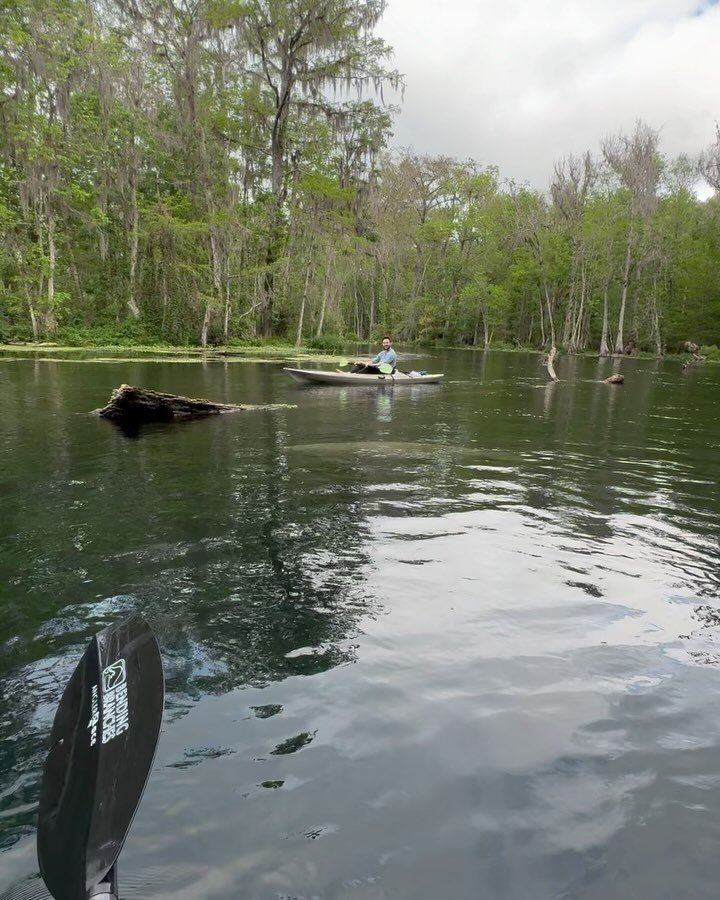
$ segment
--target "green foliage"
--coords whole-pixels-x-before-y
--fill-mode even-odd
[[[335,354],[342,353],[348,342],[338,335],[330,334],[321,334],[323,335],[312,337],[305,342],[305,346],[311,350]]]
[[[75,347],[109,346],[120,345],[129,347],[136,346],[147,346],[163,344],[161,336],[142,323],[137,321],[128,320],[120,324],[112,323],[90,327],[60,326],[57,333],[56,341],[64,346]]]
[[[33,334],[29,323],[12,324],[7,320],[0,316],[0,344],[15,343],[24,343],[33,341]]]
[[[720,346],[720,198],[701,203],[692,192],[694,170],[687,159],[666,160],[652,146],[641,186],[628,166],[598,163],[558,171],[550,196],[503,182],[497,169],[451,158],[385,153],[394,112],[371,95],[351,99],[341,87],[399,82],[385,66],[389,49],[373,33],[384,4],[371,0],[285,3],[280,0],[214,0],[188,8],[144,0],[114,9],[111,26],[104,6],[82,0],[8,1],[0,21],[0,340],[55,339],[69,345],[221,344],[248,348],[275,339],[335,354],[350,340],[374,340],[387,330],[398,340],[499,347],[556,345],[572,351],[598,350],[606,311],[610,344],[618,337],[621,303],[626,303],[623,342],[648,352],[681,347],[685,339]],[[138,33],[137,15],[148,25]]]

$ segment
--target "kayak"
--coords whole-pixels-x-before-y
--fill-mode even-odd
[[[398,372],[394,374],[374,374],[341,372],[333,371],[283,368],[296,382],[304,384],[314,383],[344,385],[397,385],[436,384],[441,382],[444,376],[443,374],[422,374],[414,375]]]

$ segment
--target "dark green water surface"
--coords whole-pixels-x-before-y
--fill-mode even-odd
[[[681,370],[678,362],[623,361],[624,388],[599,383],[618,363],[560,358],[560,385],[547,384],[537,356],[459,352],[405,360],[414,367],[447,372],[445,385],[390,389],[297,386],[273,363],[72,362],[0,359],[0,896],[41,897],[33,839],[39,779],[54,711],[67,678],[93,632],[137,607],[159,635],[167,677],[167,704],[155,768],[119,864],[123,897],[192,900],[661,900],[717,898],[720,885],[720,574],[718,566],[720,365]],[[89,414],[122,382],[218,400],[297,404],[296,408],[249,412],[176,426],[149,428],[134,440]]]

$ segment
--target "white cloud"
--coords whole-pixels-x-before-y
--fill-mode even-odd
[[[661,131],[661,149],[671,156],[682,152],[694,155],[713,141],[715,121],[720,120],[720,81],[716,59],[720,42],[720,4],[706,0],[478,0],[391,0],[378,31],[394,48],[394,64],[407,78],[402,112],[395,122],[394,146],[413,146],[418,153],[444,154],[499,166],[503,176],[546,188],[554,161],[570,152],[597,151],[602,136],[631,129],[638,117]]]

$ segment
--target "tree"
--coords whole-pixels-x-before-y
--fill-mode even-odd
[[[716,135],[714,143],[701,153],[699,160],[699,169],[701,174],[716,193],[720,193],[720,126],[716,126]]]
[[[586,204],[598,175],[590,153],[586,152],[581,158],[570,155],[555,165],[555,172],[551,187],[551,195],[562,224],[567,232],[571,250],[571,267],[569,293],[564,320],[562,343],[570,352],[577,352],[583,339],[581,333],[589,295],[588,264],[582,230],[582,225]]]
[[[348,123],[366,114],[366,110],[349,101],[347,91],[353,90],[359,95],[370,87],[380,90],[385,83],[397,88],[401,83],[401,75],[384,67],[390,48],[372,33],[387,5],[383,0],[246,0],[234,22],[242,41],[243,67],[246,74],[255,80],[258,90],[256,113],[261,120],[269,142],[270,170],[270,193],[267,204],[268,232],[266,255],[265,293],[260,328],[262,334],[269,335],[272,330],[276,262],[280,256],[285,235],[285,205],[291,168],[300,166],[306,150],[301,139],[307,123],[314,119],[327,119],[336,131],[347,130]]]
[[[620,134],[602,141],[602,150],[604,158],[627,192],[628,218],[627,237],[622,278],[622,290],[615,344],[615,353],[625,352],[624,326],[630,276],[641,228],[650,220],[657,206],[657,191],[661,169],[661,163],[658,151],[659,133],[639,119],[631,136]]]

